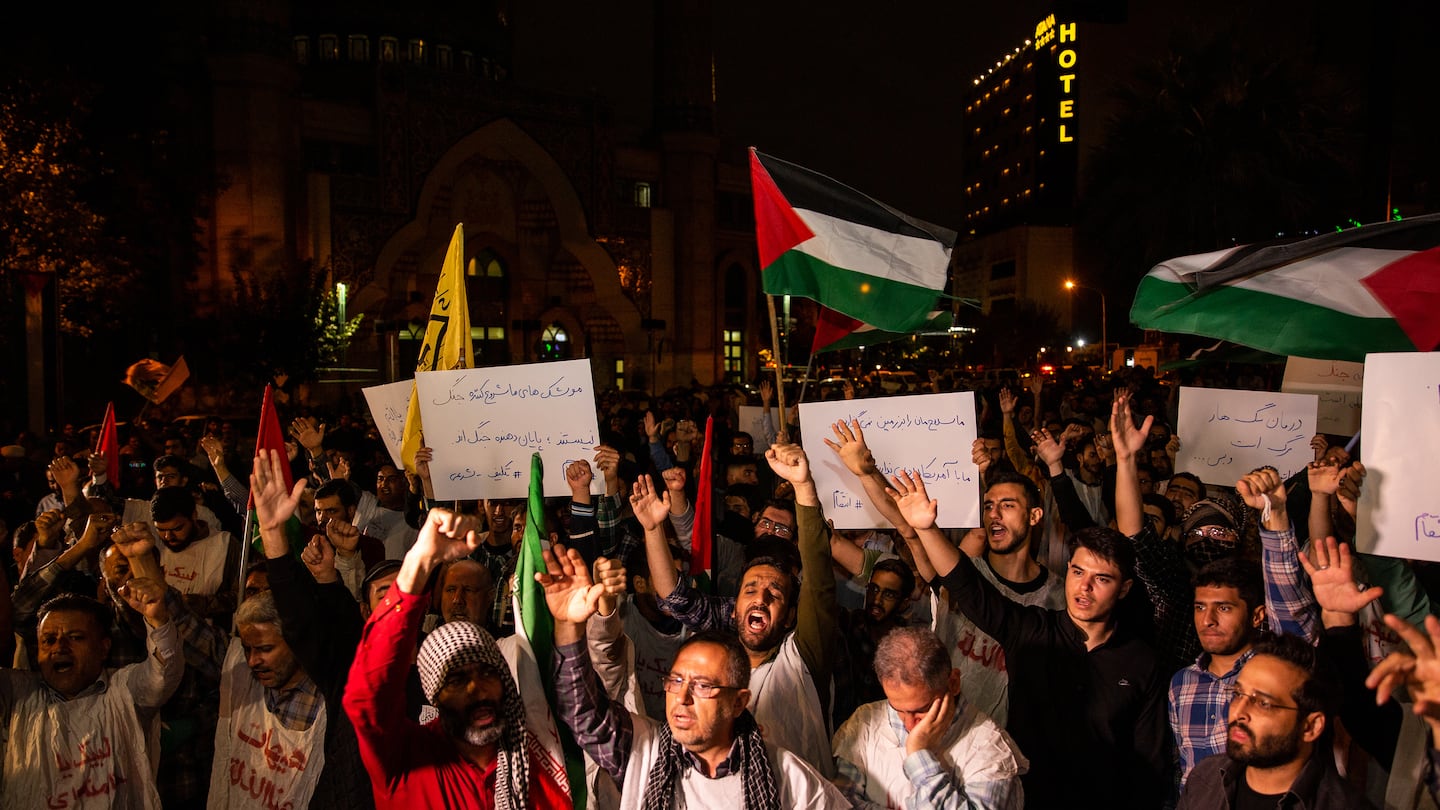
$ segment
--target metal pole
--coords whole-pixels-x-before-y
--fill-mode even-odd
[[[1112,364],[1108,346],[1108,317],[1105,292],[1097,288],[1095,289],[1102,297],[1102,357],[1104,358],[1105,370],[1108,373],[1111,369]]]
[[[777,315],[773,296],[766,295],[772,338],[772,346],[775,353],[776,371],[777,403],[779,408],[778,437],[781,442],[788,441],[788,432],[784,389],[783,370],[784,363],[780,353],[780,343],[778,329]]]

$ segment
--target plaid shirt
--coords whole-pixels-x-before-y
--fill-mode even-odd
[[[965,773],[958,773],[927,749],[904,755],[908,734],[900,717],[887,703],[884,710],[887,722],[897,741],[896,747],[904,758],[902,768],[914,792],[904,803],[905,810],[1019,810],[1024,806],[1023,789],[1018,778],[1004,780],[984,779],[965,780]],[[836,753],[837,775],[833,782],[857,808],[876,807],[866,796],[867,776],[856,765]],[[957,696],[953,717],[953,723],[963,726],[971,726],[974,718],[965,716],[970,705],[963,696]]]
[[[1174,675],[1169,689],[1169,718],[1180,758],[1182,786],[1197,763],[1209,756],[1225,752],[1230,689],[1253,652],[1247,650],[1224,675],[1217,677],[1209,671],[1210,655],[1203,652],[1194,663]],[[1263,544],[1262,565],[1264,573],[1268,630],[1297,635],[1315,644],[1319,636],[1319,610],[1299,563],[1294,529],[1274,533],[1263,528],[1260,532]]]
[[[324,697],[312,679],[307,674],[296,684],[290,688],[277,689],[268,687],[264,688],[264,698],[267,710],[278,719],[280,723],[288,729],[296,731],[304,731],[311,726],[324,706]]]
[[[693,631],[714,630],[735,631],[735,598],[707,595],[696,591],[685,577],[679,577],[674,590],[666,597],[657,601],[660,611],[678,620]]]

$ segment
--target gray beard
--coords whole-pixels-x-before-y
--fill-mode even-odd
[[[475,746],[487,746],[498,742],[503,736],[505,729],[504,720],[499,720],[496,724],[489,727],[479,729],[471,728],[467,729],[464,734],[466,742]]]

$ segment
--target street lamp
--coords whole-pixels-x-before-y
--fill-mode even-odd
[[[1098,288],[1080,284],[1068,279],[1064,283],[1064,288],[1069,291],[1079,288],[1092,290],[1100,295],[1102,304],[1102,358],[1106,371],[1109,371],[1110,362],[1107,356],[1108,348],[1108,321],[1106,297],[1104,291]]]

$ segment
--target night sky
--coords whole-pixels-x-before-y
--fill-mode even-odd
[[[964,217],[953,190],[961,186],[959,94],[984,68],[1025,40],[1053,1],[880,3],[840,0],[828,3],[719,0],[713,3],[719,129],[726,149],[738,159],[748,144],[828,174],[916,216],[955,228]],[[1126,78],[1136,65],[1162,55],[1176,31],[1235,31],[1257,50],[1284,47],[1316,54],[1343,72],[1362,73],[1375,41],[1395,60],[1389,81],[1400,101],[1396,138],[1413,139],[1435,119],[1434,68],[1429,59],[1438,4],[1430,0],[1397,0],[1379,7],[1328,0],[1279,0],[1259,4],[1237,0],[1130,0],[1125,24],[1099,27],[1082,52],[1084,79],[1107,88]],[[573,0],[533,0],[512,5],[515,76],[520,83],[601,97],[611,102],[618,133],[638,135],[649,126],[653,72],[652,3],[584,3]]]

